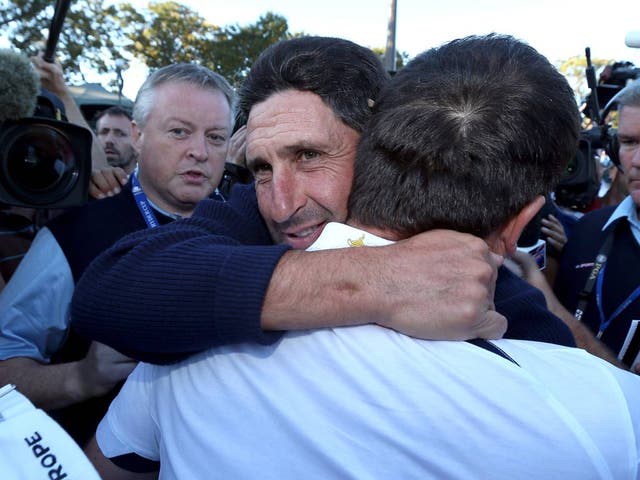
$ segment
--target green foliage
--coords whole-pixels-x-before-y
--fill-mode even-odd
[[[113,6],[105,6],[104,0],[75,0],[70,6],[57,44],[56,53],[68,77],[81,74],[81,63],[98,72],[105,72],[113,70],[111,66],[114,59],[119,57],[119,49],[123,39],[116,21],[117,9]],[[54,10],[55,2],[48,0],[3,0],[0,4],[0,23],[14,48],[30,56],[44,50]]]
[[[176,2],[171,1],[150,4],[147,10],[139,12],[129,4],[122,4],[120,8],[123,18],[122,28],[127,30],[126,34],[131,43],[125,49],[152,69],[161,67],[172,63],[187,62],[200,62],[210,42],[214,41],[218,27],[209,24],[205,19],[189,8]]]
[[[209,43],[206,53],[202,58],[203,64],[224,76],[233,84],[238,85],[243,81],[252,64],[260,53],[270,45],[284,39],[290,38],[294,35],[289,33],[287,19],[279,15],[269,12],[260,17],[256,23],[245,27],[234,25],[228,26],[220,30],[216,35],[215,41]]]
[[[589,92],[586,76],[586,71],[587,65],[585,56],[576,55],[565,60],[558,65],[558,70],[566,77],[574,92],[578,101],[582,101]],[[596,58],[592,58],[592,64],[597,73],[603,67],[614,62],[614,60]]]
[[[217,26],[208,22],[196,12],[176,1],[151,2],[145,9],[136,8],[129,3],[114,4],[105,0],[73,0],[61,33],[56,52],[68,79],[73,81],[81,75],[84,68],[100,73],[115,72],[115,59],[138,59],[151,69],[178,62],[194,62],[202,64],[221,74],[237,86],[241,83],[258,55],[271,44],[280,40],[305,35],[290,32],[286,18],[273,12],[267,12],[254,23],[244,26],[238,25]],[[32,56],[44,48],[55,4],[54,0],[0,0],[0,35],[7,38],[14,48]],[[397,53],[399,69],[409,58],[406,53]]]
[[[120,4],[120,13],[125,20],[122,24],[122,28],[130,42],[124,49],[152,69],[176,62],[195,62],[200,63],[223,75],[233,84],[237,85],[242,81],[251,65],[260,52],[276,41],[291,37],[286,19],[274,13],[267,13],[258,19],[257,23],[246,26],[232,25],[221,27],[212,25],[194,11],[176,2],[171,1],[150,4],[148,8],[141,11],[128,4]]]

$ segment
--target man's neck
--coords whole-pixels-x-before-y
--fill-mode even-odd
[[[136,168],[135,173],[141,188],[145,195],[147,200],[153,209],[165,216],[175,219],[190,217],[193,212],[193,209],[176,209],[168,205],[156,195],[154,190],[149,188],[145,185],[145,181],[139,174],[139,172]]]

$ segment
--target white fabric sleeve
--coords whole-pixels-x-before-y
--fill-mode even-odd
[[[635,436],[636,478],[638,480],[640,480],[640,377],[636,374],[624,370],[607,364],[620,387],[621,393],[626,400],[629,412],[629,416]]]
[[[149,364],[140,363],[129,376],[116,398],[112,402],[105,416],[98,426],[96,433],[97,444],[105,457],[110,458],[133,453],[154,461],[160,461],[159,443],[158,445],[156,423],[153,417],[153,404],[151,396],[154,374],[157,367]]]
[[[43,411],[35,408],[30,401],[11,386],[0,387],[0,459],[0,470],[3,479],[21,480],[66,478],[71,479],[98,480],[101,478],[80,448],[64,429]]]
[[[0,360],[15,357],[28,357],[47,363],[53,354],[59,350],[67,335],[69,323],[69,309],[74,289],[73,275],[64,253],[50,230],[45,227],[39,231],[9,282],[0,294]]]

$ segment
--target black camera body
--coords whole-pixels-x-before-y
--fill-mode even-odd
[[[91,151],[93,136],[89,130],[67,122],[61,99],[44,89],[39,89],[37,76],[30,67],[28,59],[3,48],[0,52],[1,82],[0,98],[2,105],[0,123],[0,203],[35,208],[62,208],[84,205],[88,200],[88,191],[91,174]],[[43,57],[47,61],[53,63],[56,46],[71,0],[59,0],[56,4]]]
[[[616,62],[606,67],[597,84],[587,48],[587,79],[592,91],[584,100],[585,108],[584,113],[594,126],[581,132],[576,156],[572,159],[554,191],[556,203],[562,207],[578,211],[585,211],[595,200],[599,190],[600,182],[597,171],[596,158],[599,149],[604,150],[615,166],[621,170],[618,154],[619,145],[617,138],[617,130],[606,122],[607,115],[617,108],[614,96],[624,88],[628,81],[640,78],[640,68],[636,68],[631,62]],[[599,108],[601,99],[605,101],[606,105],[604,109]]]
[[[67,122],[44,117],[28,117],[12,121],[4,122],[0,127],[0,202],[12,205],[36,208],[63,208],[82,205],[87,202],[91,170],[91,150],[92,134],[86,129]]]

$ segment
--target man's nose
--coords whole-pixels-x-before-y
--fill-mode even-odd
[[[117,137],[114,131],[108,130],[105,136],[105,143],[115,144],[116,142]]]
[[[194,135],[191,140],[189,147],[189,156],[193,157],[196,161],[201,162],[207,161],[209,154],[208,149],[209,149],[206,137],[203,135]]]
[[[297,181],[295,173],[291,168],[284,168],[279,170],[274,170],[272,181],[272,196],[271,194],[272,207],[271,212],[272,220],[277,223],[283,223],[290,219],[300,208],[304,206],[305,199],[302,187]]]
[[[632,167],[636,168],[640,168],[640,145],[636,145],[633,153],[631,159],[631,163]]]

